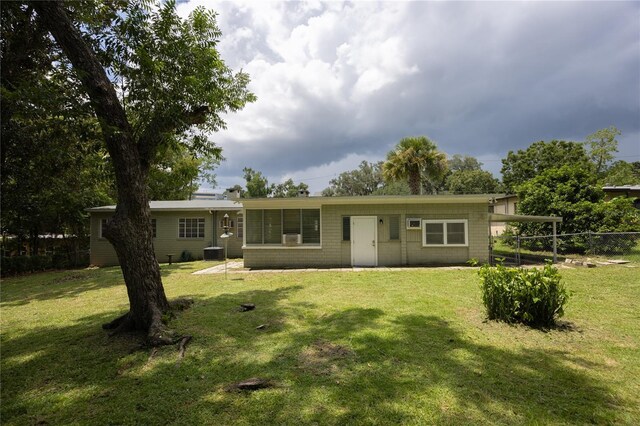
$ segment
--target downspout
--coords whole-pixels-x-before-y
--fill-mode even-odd
[[[211,211],[212,217],[212,237],[213,237],[212,241],[212,245],[213,247],[217,247],[218,246],[217,241],[217,229],[216,225],[217,223],[217,211],[213,210]]]

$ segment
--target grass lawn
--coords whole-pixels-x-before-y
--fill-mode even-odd
[[[189,275],[211,263],[162,265],[165,287],[169,297],[192,296],[197,303],[171,323],[174,328],[194,337],[180,363],[176,347],[164,347],[151,359],[148,350],[137,350],[135,336],[108,337],[99,326],[127,310],[127,295],[118,268],[45,273],[3,280],[1,288],[1,424],[401,424],[640,424],[640,267],[612,266],[561,271],[572,294],[564,320],[572,326],[548,332],[484,321],[476,271],[439,269],[387,272],[333,272],[230,275],[228,282],[223,275]],[[226,385],[255,376],[272,379],[276,387],[251,393],[229,392]],[[256,310],[242,313],[236,309],[243,302],[256,303]],[[268,324],[263,331],[255,327]]]

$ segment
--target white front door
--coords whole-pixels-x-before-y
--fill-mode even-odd
[[[351,250],[352,266],[377,266],[377,217],[373,216],[351,216],[351,241],[352,245]]]

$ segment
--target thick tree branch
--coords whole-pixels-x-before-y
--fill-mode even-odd
[[[64,9],[61,1],[34,1],[33,5],[45,26],[52,34],[78,72],[79,77],[88,92],[97,116],[103,123],[103,130],[107,134],[115,132],[125,132],[130,133],[130,126],[124,111],[119,101],[115,90],[104,69],[95,54],[82,37],[79,31],[75,27]]]
[[[189,111],[184,111],[180,114],[168,117],[164,111],[160,112],[152,119],[143,132],[139,140],[139,150],[141,159],[149,164],[154,154],[164,135],[168,133],[174,133],[174,131],[183,126],[187,127],[205,123],[211,111],[208,105],[204,105]]]

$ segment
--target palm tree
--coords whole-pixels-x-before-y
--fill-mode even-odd
[[[383,175],[386,181],[408,179],[409,186],[412,194],[419,195],[421,184],[423,179],[433,180],[441,180],[447,171],[446,155],[438,150],[436,144],[423,135],[418,137],[407,137],[402,139],[394,149],[388,153],[387,160],[383,165]]]

